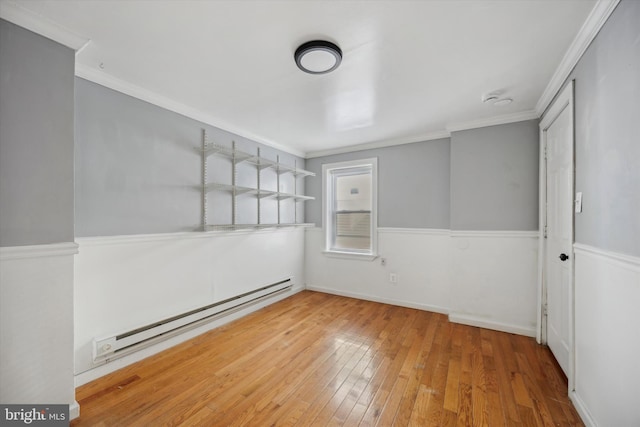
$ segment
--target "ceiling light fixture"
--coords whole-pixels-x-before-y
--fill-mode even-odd
[[[342,58],[342,52],[338,46],[328,41],[314,40],[305,43],[298,47],[294,55],[295,61],[298,67],[303,71],[310,74],[323,74],[328,73],[334,70],[340,65]]]

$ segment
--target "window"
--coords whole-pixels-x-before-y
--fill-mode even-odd
[[[370,259],[375,258],[377,250],[377,158],[323,165],[323,206],[325,241],[325,253],[333,254]]]

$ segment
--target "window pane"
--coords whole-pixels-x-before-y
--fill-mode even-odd
[[[336,171],[334,178],[335,199],[334,204],[334,232],[333,249],[344,250],[369,251],[371,247],[371,171],[362,172],[360,168],[357,172],[350,170]]]

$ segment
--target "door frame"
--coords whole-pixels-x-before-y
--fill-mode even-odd
[[[575,124],[574,101],[574,80],[571,80],[559,94],[540,122],[539,127],[540,134],[539,218],[538,281],[537,329],[536,338],[539,344],[547,344],[547,317],[546,313],[547,301],[546,265],[546,251],[547,197],[546,191],[547,175],[546,159],[547,131],[563,111],[568,107],[571,114],[570,144],[572,162],[571,187],[572,198],[575,199]],[[569,330],[569,365],[567,375],[569,394],[575,389],[575,327],[574,323],[575,317],[575,303],[574,252],[573,247],[575,226],[574,201],[570,210],[571,214],[570,240],[571,244],[569,250],[569,275],[570,279],[568,324]]]

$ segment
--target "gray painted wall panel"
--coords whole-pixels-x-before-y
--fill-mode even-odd
[[[569,79],[575,79],[576,191],[583,192],[583,212],[575,216],[575,240],[579,243],[634,256],[640,256],[640,2],[623,0],[609,18],[594,41],[580,60]]]
[[[316,197],[315,201],[307,202],[307,211],[306,222],[314,223],[318,226],[322,226],[322,164],[377,157],[378,161],[378,223],[379,227],[426,228],[449,229],[449,186],[450,144],[448,138],[437,140],[347,153],[316,158],[307,160],[307,169],[316,173],[316,177],[307,178],[305,194]]]
[[[76,188],[76,235],[80,237],[194,231],[201,225],[201,129],[207,128],[211,141],[229,147],[234,139],[239,149],[253,153],[260,147],[262,156],[274,160],[279,154],[280,162],[304,168],[304,160],[213,127],[76,77]],[[231,197],[225,193],[210,193],[209,206],[209,223],[230,223]],[[208,182],[231,183],[231,167],[229,159],[211,156],[208,165]],[[238,198],[238,223],[257,221],[257,199],[246,196]],[[240,164],[238,168],[238,185],[256,187],[256,167]],[[265,200],[263,206],[263,222],[277,220],[277,204]],[[263,188],[276,189],[276,173],[272,170],[264,170],[261,175]],[[293,202],[285,199],[281,206],[281,222],[293,220]],[[289,173],[281,177],[280,191],[293,193],[293,179]],[[298,203],[298,220],[302,221],[304,213],[302,203]],[[298,181],[299,194],[305,186],[301,177]]]
[[[451,135],[451,230],[538,230],[539,133],[537,120],[527,121],[455,132]]]
[[[73,81],[75,57],[72,50],[6,21],[0,19],[0,246],[16,246],[70,242],[74,240],[73,219],[73,147],[74,141],[73,128],[74,90]]]

